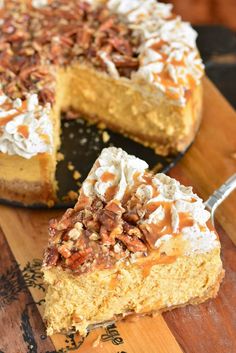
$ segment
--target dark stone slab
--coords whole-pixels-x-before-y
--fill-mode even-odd
[[[236,108],[236,33],[225,27],[213,25],[205,26],[194,26],[198,34],[197,44],[206,67],[206,75],[210,78],[233,107]]]

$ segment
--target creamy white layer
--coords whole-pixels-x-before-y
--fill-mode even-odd
[[[50,103],[43,106],[39,104],[37,94],[29,94],[27,98],[26,104],[23,104],[22,100],[19,98],[13,101],[4,95],[0,96],[0,152],[12,155],[16,154],[28,159],[40,153],[46,152],[51,153],[53,149],[53,132],[52,123],[49,116],[51,110]]]
[[[186,102],[185,94],[187,90],[191,90],[194,85],[198,85],[203,74],[204,68],[196,46],[196,40],[197,34],[188,22],[183,22],[179,16],[173,16],[171,4],[160,3],[155,0],[108,0],[108,7],[114,12],[120,15],[123,20],[124,18],[137,37],[141,38],[141,44],[139,48],[139,56],[140,66],[137,72],[133,72],[132,79],[136,81],[144,80],[154,85],[169,96],[174,104],[184,106]]]
[[[148,167],[148,164],[144,161],[134,156],[128,155],[126,152],[119,148],[111,147],[103,150],[97,161],[95,167],[91,171],[89,175],[82,185],[82,190],[86,196],[91,197],[97,196],[104,201],[106,200],[106,193],[108,189],[113,186],[117,186],[117,191],[114,197],[115,199],[120,201],[123,197],[128,188],[132,187],[134,183],[134,176],[136,172],[140,172],[140,177]],[[102,177],[105,173],[111,176],[108,181],[103,181]]]

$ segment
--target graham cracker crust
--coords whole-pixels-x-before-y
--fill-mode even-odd
[[[53,206],[56,199],[55,191],[50,183],[31,182],[15,179],[11,181],[7,181],[3,179],[0,179],[0,191],[1,199],[10,202],[16,203],[20,203],[26,206],[36,204],[34,205],[45,204],[45,203],[49,206]]]

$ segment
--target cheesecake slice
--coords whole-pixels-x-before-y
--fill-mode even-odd
[[[220,243],[216,232],[209,220],[209,213],[204,207],[202,200],[193,192],[191,187],[185,187],[175,180],[163,174],[154,175],[147,171],[148,165],[143,160],[127,154],[123,150],[111,147],[103,150],[82,186],[79,198],[73,210],[69,208],[60,220],[51,220],[49,230],[49,243],[44,257],[43,268],[45,281],[48,286],[46,297],[45,318],[47,322],[47,331],[49,335],[59,332],[77,331],[82,335],[86,335],[89,326],[98,323],[121,318],[131,313],[143,314],[153,312],[160,312],[188,304],[197,304],[216,296],[224,273],[220,256]]]

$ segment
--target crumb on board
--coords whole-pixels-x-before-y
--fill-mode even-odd
[[[79,171],[75,170],[73,174],[73,178],[76,180],[80,179],[81,177],[81,175]]]
[[[63,197],[63,200],[66,201],[76,201],[78,198],[78,193],[72,190],[68,191],[67,195]]]
[[[79,117],[79,116],[78,112],[75,111],[71,109],[67,111],[66,114],[66,119],[71,120],[71,119],[75,120],[73,119],[78,119]]]
[[[63,153],[59,152],[57,154],[57,160],[58,162],[64,160],[65,157]]]
[[[68,170],[73,171],[75,168],[73,164],[71,163],[73,162],[68,162],[67,166]]]
[[[105,123],[101,122],[97,124],[98,129],[104,130],[106,127]]]
[[[50,208],[54,206],[55,205],[55,201],[53,200],[48,200],[47,202],[47,206]]]
[[[100,335],[93,341],[92,346],[94,348],[95,348],[99,346],[101,342],[101,335]]]
[[[84,137],[79,140],[79,144],[82,146],[85,145],[88,141],[89,140],[85,137]]]
[[[110,136],[107,131],[103,131],[102,135],[102,139],[104,143],[106,143],[110,140]]]

